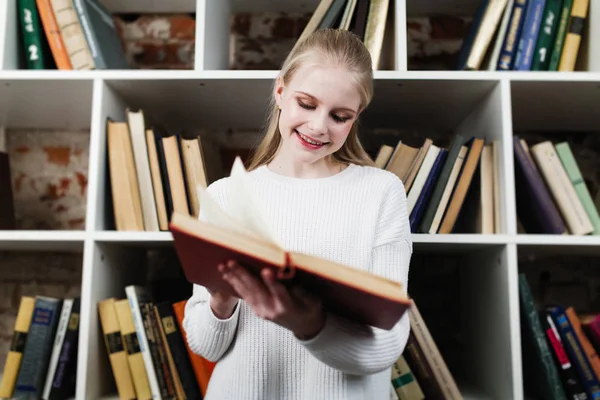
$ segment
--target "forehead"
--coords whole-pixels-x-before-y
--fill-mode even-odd
[[[305,92],[317,98],[317,100],[331,107],[343,107],[358,110],[360,103],[360,95],[353,78],[353,74],[343,67],[333,67],[316,64],[308,64],[301,67],[297,70],[289,83],[289,88],[292,92],[297,91]]]

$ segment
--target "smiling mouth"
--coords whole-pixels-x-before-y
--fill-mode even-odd
[[[323,142],[317,141],[306,136],[296,130],[293,131],[305,142],[314,146],[318,146],[320,147],[324,145],[330,143],[328,142]]]

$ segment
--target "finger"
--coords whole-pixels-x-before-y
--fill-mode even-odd
[[[262,302],[266,302],[269,300],[270,294],[262,281],[258,279],[247,271],[247,269],[241,266],[236,262],[229,262],[227,265],[227,270],[226,274],[229,280],[237,285],[240,295],[244,297],[247,301],[249,300],[255,303]]]
[[[290,309],[295,306],[294,302],[287,288],[281,283],[275,279],[275,276],[273,271],[267,268],[263,268],[261,272],[265,285],[268,289],[271,295],[272,295],[277,306],[283,309]]]

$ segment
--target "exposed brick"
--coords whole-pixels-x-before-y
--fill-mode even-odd
[[[53,229],[57,230],[68,229],[80,230],[85,228],[85,219],[89,149],[89,131],[76,132],[49,130],[13,130],[7,129],[7,148],[9,153],[16,221],[18,229]],[[61,209],[60,213],[54,212]]]

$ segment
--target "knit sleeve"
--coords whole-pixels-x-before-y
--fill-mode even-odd
[[[231,317],[224,319],[220,319],[215,316],[210,306],[210,294],[206,288],[200,285],[194,284],[192,296],[188,300],[185,307],[185,314],[183,322],[183,326],[186,332],[187,340],[188,344],[193,352],[202,356],[210,361],[217,361],[227,350],[231,345],[235,337],[236,332],[239,319],[239,300]],[[226,203],[225,180],[221,180],[216,182],[207,189],[207,191],[221,207],[226,208]],[[198,219],[203,219],[202,210]]]
[[[299,340],[311,354],[324,363],[343,372],[358,375],[373,374],[387,369],[397,360],[404,350],[410,330],[408,313],[404,314],[392,329],[386,330],[358,323],[337,315],[328,313],[324,328],[315,337],[305,341]],[[405,190],[400,180],[393,180],[380,206],[379,216],[372,253],[372,263],[369,269],[371,272],[401,283],[406,295],[407,291],[409,266],[412,253],[412,245]]]

